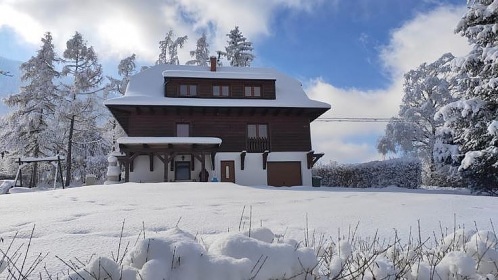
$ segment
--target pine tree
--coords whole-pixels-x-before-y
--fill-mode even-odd
[[[194,59],[189,61],[185,64],[190,65],[208,66],[209,58],[210,60],[209,53],[209,45],[207,42],[206,34],[204,32],[201,37],[197,40],[196,49],[197,50],[190,51],[190,56],[194,58]]]
[[[55,53],[51,35],[49,32],[41,39],[42,45],[36,56],[31,57],[29,60],[21,65],[22,79],[24,86],[21,87],[19,93],[11,95],[4,100],[5,104],[13,109],[12,113],[8,114],[3,121],[0,139],[4,150],[9,152],[11,156],[18,157],[41,157],[54,155],[57,151],[53,141],[53,136],[56,132],[53,130],[54,118],[54,114],[59,98],[57,94],[57,89],[54,83],[59,74],[55,68],[55,66],[59,61]],[[31,187],[36,186],[37,182],[37,172],[38,166],[35,162],[33,169],[32,180],[30,184]]]
[[[136,65],[135,61],[137,56],[133,53],[132,55],[121,60],[118,66],[118,74],[122,79],[118,79],[108,76],[107,77],[110,82],[106,87],[107,92],[117,93],[119,95],[124,95],[131,76],[136,74]]]
[[[231,66],[238,67],[249,67],[254,58],[252,51],[253,50],[252,43],[245,38],[240,31],[238,26],[237,26],[227,34],[229,40],[227,41],[228,45],[225,49],[226,50],[225,54]]]
[[[412,70],[405,74],[404,79],[404,94],[398,116],[389,122],[384,136],[380,138],[378,145],[379,152],[386,154],[389,152],[398,153],[402,153],[419,158],[424,165],[424,183],[429,184],[442,183],[433,181],[437,167],[433,155],[434,148],[438,137],[438,128],[443,125],[443,120],[434,120],[434,115],[440,108],[454,100],[451,94],[449,79],[451,75],[450,63],[455,57],[449,53],[444,55],[436,61],[430,64],[424,63],[415,70]]]
[[[498,118],[498,84],[495,79],[498,75],[498,38],[496,28],[498,21],[498,10],[494,1],[490,0],[474,0],[470,5],[469,9],[457,25],[456,32],[466,37],[473,46],[472,51],[466,56],[455,60],[454,67],[459,73],[457,84],[459,88],[459,100],[451,103],[440,110],[438,114],[445,120],[445,125],[453,137],[453,141],[460,145],[460,154],[462,158],[460,165],[460,169],[469,186],[476,191],[483,191],[498,194],[498,132],[497,128]]]
[[[118,65],[118,74],[120,77],[120,79],[113,78],[108,76],[110,83],[106,88],[107,93],[114,93],[122,96],[125,94],[126,88],[132,75],[136,74],[137,70],[136,69],[137,67],[135,62],[136,58],[136,54],[132,54],[132,55],[126,58],[122,59]],[[107,142],[111,143],[113,151],[117,137],[125,135],[124,131],[110,113],[106,109],[106,122],[104,125],[104,133],[103,137],[107,139]]]
[[[71,183],[73,163],[82,163],[81,159],[84,155],[80,153],[76,155],[78,161],[74,162],[73,155],[73,145],[76,139],[79,144],[91,141],[100,141],[94,137],[87,138],[85,134],[93,134],[93,130],[98,129],[95,125],[97,122],[99,105],[96,102],[94,95],[101,90],[99,86],[102,81],[102,68],[98,61],[98,59],[93,47],[88,47],[86,42],[80,33],[76,32],[74,36],[66,42],[66,49],[63,54],[65,64],[61,73],[65,76],[72,78],[72,83],[64,86],[62,94],[65,99],[65,103],[62,110],[58,112],[61,118],[66,120],[68,128],[66,156],[66,187]]]
[[[179,38],[174,39],[174,33],[171,29],[167,34],[164,40],[160,41],[159,44],[160,53],[157,62],[156,60],[156,65],[161,64],[171,64],[178,65],[180,64],[178,56],[178,48],[182,48],[184,44],[188,38],[187,36],[177,37]]]

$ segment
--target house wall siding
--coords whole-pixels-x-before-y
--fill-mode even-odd
[[[268,124],[271,152],[296,151],[307,151],[311,150],[311,142],[309,120],[304,116],[289,115],[291,116],[281,115],[275,116],[270,114],[266,115],[232,114],[207,114],[197,113],[181,115],[173,114],[158,114],[132,113],[129,118],[129,123],[128,136],[133,137],[176,137],[176,123],[189,123],[191,126],[190,135],[193,137],[217,137],[222,139],[222,144],[219,151],[224,152],[239,152],[246,149],[247,129],[247,124]]]
[[[165,81],[165,93],[166,97],[199,98],[222,98],[227,99],[233,98],[235,99],[252,98],[256,97],[246,97],[244,89],[245,86],[261,86],[261,96],[257,99],[276,99],[275,80],[245,80],[223,79],[218,79],[214,80],[212,79],[190,78],[167,78]],[[197,96],[193,97],[187,97],[179,96],[179,86],[182,84],[197,85]],[[230,95],[227,97],[221,97],[213,96],[212,87],[215,85],[228,85],[230,88]]]

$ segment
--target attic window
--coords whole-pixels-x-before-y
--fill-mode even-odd
[[[260,97],[261,95],[261,87],[259,86],[245,86],[245,96],[248,97]]]
[[[213,96],[220,97],[228,97],[229,95],[229,86],[225,85],[214,85],[213,88]]]
[[[180,96],[196,96],[197,94],[197,86],[195,85],[191,85],[184,84],[180,85]]]

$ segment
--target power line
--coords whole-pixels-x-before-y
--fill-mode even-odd
[[[393,118],[385,118],[365,117],[329,117],[327,118],[318,118],[314,121],[327,122],[362,122],[366,123],[373,122],[402,122],[402,120],[401,119]]]

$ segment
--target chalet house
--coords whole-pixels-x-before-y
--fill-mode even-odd
[[[311,167],[324,154],[316,154],[311,147],[310,123],[329,109],[331,105],[309,99],[298,81],[272,69],[241,67],[222,67],[216,65],[216,58],[211,58],[211,66],[157,65],[132,76],[124,96],[104,101],[107,107],[128,135],[118,139],[119,153],[118,160],[125,170],[124,181],[140,182],[195,181],[213,181],[232,182],[243,185],[265,185],[280,186],[311,185]]]

